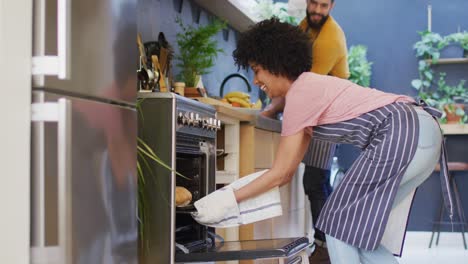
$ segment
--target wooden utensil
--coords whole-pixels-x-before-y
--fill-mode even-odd
[[[160,75],[159,76],[159,80],[155,80],[158,81],[159,81],[160,90],[163,92],[167,92],[167,87],[165,83],[165,76],[162,70],[159,62],[158,57],[157,55],[153,55],[151,56],[155,71],[159,71]]]
[[[143,43],[141,38],[141,34],[139,32],[137,35],[137,42],[141,59],[143,65],[142,65],[145,70],[147,70],[147,59]]]
[[[160,62],[161,70],[164,75],[166,75],[167,66],[168,60],[167,62],[168,56],[168,50],[166,48],[162,47],[160,49],[160,54],[159,59],[160,57]]]

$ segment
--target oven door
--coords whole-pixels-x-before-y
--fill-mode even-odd
[[[282,263],[303,263],[301,258],[298,256],[304,249],[310,245],[308,238],[304,237],[298,238],[285,238],[260,240],[240,241],[216,242],[212,247],[202,249],[188,253],[177,252],[175,256],[175,262],[197,262],[220,261],[241,260],[274,258],[275,259],[286,259],[287,261]]]

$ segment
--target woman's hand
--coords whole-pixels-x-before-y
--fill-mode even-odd
[[[194,219],[201,224],[209,225],[210,224],[219,224],[224,220],[228,220],[234,217],[238,219],[240,215],[238,205],[236,201],[232,187],[227,186],[210,194],[195,202],[194,205],[197,210],[197,212],[193,214]]]
[[[235,196],[238,203],[246,199],[250,198],[267,191],[274,187],[283,185],[289,182],[294,174],[306,151],[311,137],[302,130],[299,132],[290,136],[281,137],[280,141],[273,164],[272,169],[242,188],[235,191]]]
[[[273,97],[271,103],[267,106],[265,108],[260,114],[266,117],[275,119],[277,113],[281,112],[284,110],[285,102],[285,98],[283,97],[275,97],[274,99]]]

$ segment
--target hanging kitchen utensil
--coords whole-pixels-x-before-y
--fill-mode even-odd
[[[141,38],[141,34],[139,32],[137,35],[137,42],[139,50],[140,56],[142,62],[142,66],[146,71],[147,67],[147,59],[144,46]]]
[[[140,88],[143,90],[154,90],[153,88],[153,84],[152,84],[155,77],[155,73],[147,68],[147,59],[144,47],[142,42],[141,35],[139,32],[137,35],[137,43],[139,51],[140,59],[140,67],[137,71],[137,75],[138,79],[140,82]]]
[[[166,48],[162,47],[160,49],[160,54],[159,59],[160,57],[160,62],[161,70],[164,75],[166,75],[167,64],[168,54],[168,50]]]
[[[167,88],[165,84],[164,77],[163,73],[162,73],[157,55],[152,55],[151,57],[154,69],[154,72],[157,73],[157,79],[154,80],[155,85],[157,85],[160,91],[163,92],[167,92]]]

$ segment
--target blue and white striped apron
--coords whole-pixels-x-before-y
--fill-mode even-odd
[[[367,250],[374,250],[379,246],[386,227],[395,197],[402,178],[416,151],[419,135],[419,124],[417,114],[413,105],[402,103],[393,103],[350,120],[337,123],[317,126],[313,128],[313,137],[331,142],[352,144],[362,149],[361,154],[349,169],[338,187],[328,199],[319,217],[316,227],[325,233],[340,240],[359,248]],[[441,172],[442,187],[445,201],[449,212],[453,212],[453,208],[450,191],[448,185],[448,174],[446,164],[445,148],[442,144],[441,167],[446,169]],[[422,105],[427,112],[434,115],[426,106]],[[409,214],[410,202],[407,209]]]
[[[320,140],[316,138],[312,138],[302,162],[306,165],[326,170],[330,170],[332,158],[334,156],[337,144],[331,142]]]

